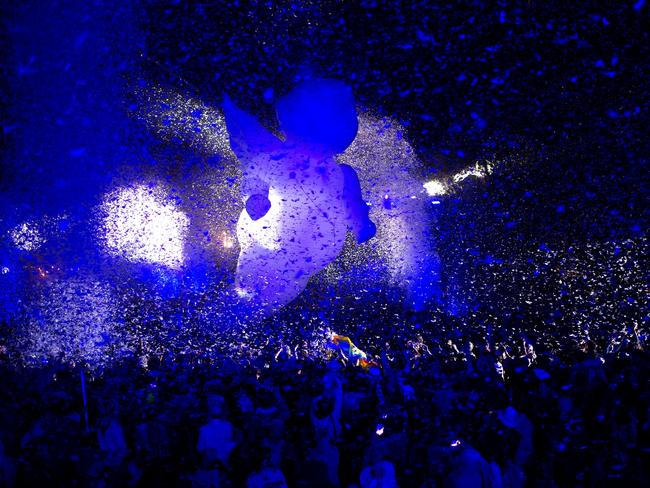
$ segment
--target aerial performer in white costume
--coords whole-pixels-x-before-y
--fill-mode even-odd
[[[265,308],[272,309],[288,303],[298,296],[305,287],[310,277],[325,267],[341,253],[348,229],[353,232],[358,242],[366,241],[375,235],[375,226],[368,216],[368,208],[362,197],[359,181],[353,168],[336,162],[335,156],[343,152],[356,138],[358,123],[354,99],[350,88],[340,82],[320,79],[303,82],[275,105],[283,139],[277,137],[265,128],[252,116],[241,110],[226,98],[223,108],[232,148],[241,164],[243,178],[241,188],[245,208],[238,219],[237,236],[240,246],[236,277],[237,290],[241,296],[248,297]]]

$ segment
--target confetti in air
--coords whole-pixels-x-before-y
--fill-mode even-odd
[[[351,165],[358,173],[364,198],[370,206],[370,217],[377,226],[376,245],[371,250],[366,246],[345,246],[343,258],[349,268],[350,264],[367,267],[378,258],[385,264],[391,282],[405,289],[410,296],[417,300],[426,300],[428,294],[435,293],[437,258],[433,249],[430,231],[431,219],[427,207],[429,203],[424,199],[412,198],[422,192],[422,163],[406,138],[404,126],[392,119],[377,116],[368,111],[362,111],[359,115],[359,128],[356,139],[345,152],[338,157],[338,162]],[[341,276],[333,273],[331,278],[341,280]],[[423,267],[424,261],[432,265],[428,268]]]
[[[184,242],[189,224],[189,218],[166,198],[165,194],[161,188],[138,185],[133,187],[121,188],[107,196],[101,208],[104,215],[101,231],[106,250],[112,255],[123,257],[130,261],[164,265],[169,268],[178,269],[184,262]]]
[[[645,484],[650,446],[650,213],[648,209],[648,75],[647,2],[569,2],[562,10],[547,2],[269,1],[68,2],[43,0],[2,3],[3,83],[0,186],[0,486],[156,485],[265,486],[472,486],[490,478],[494,484],[549,485]]]
[[[91,367],[99,366],[112,360],[109,350],[115,355],[120,355],[129,348],[124,341],[125,333],[120,328],[114,295],[110,285],[89,277],[76,277],[55,281],[49,284],[39,301],[33,305],[33,312],[24,332],[22,351],[28,361],[45,362],[50,360],[81,361],[87,362]]]
[[[46,241],[41,232],[37,224],[32,222],[24,222],[10,231],[10,236],[12,241],[17,248],[24,251],[34,251],[39,249]]]
[[[236,158],[231,148],[223,114],[219,109],[210,106],[195,98],[182,95],[177,92],[157,85],[137,89],[135,94],[138,101],[138,109],[134,114],[136,118],[142,121],[153,132],[168,141],[180,139],[194,149],[204,154],[221,156],[226,161],[235,162]]]

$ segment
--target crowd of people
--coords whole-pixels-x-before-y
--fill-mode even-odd
[[[272,342],[238,360],[196,354],[134,356],[107,370],[90,371],[81,364],[49,364],[39,368],[18,368],[3,355],[0,450],[0,485],[37,486],[188,486],[311,487],[472,486],[495,487],[542,486],[597,486],[619,482],[639,486],[645,482],[650,454],[650,363],[648,335],[631,325],[604,339],[579,338],[558,347],[535,333],[495,327],[405,328],[379,322],[370,333],[381,341],[371,345],[362,334],[345,341],[325,337],[319,349],[301,338]]]

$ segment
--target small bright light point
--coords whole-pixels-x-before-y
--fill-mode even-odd
[[[234,242],[224,231],[223,236],[223,241],[222,239],[223,246],[224,248],[229,249],[233,247],[234,246]]]
[[[106,248],[111,255],[123,257],[132,262],[143,262],[163,265],[173,269],[180,267],[184,260],[184,240],[189,224],[188,217],[167,200],[161,188],[150,188],[140,185],[133,187],[121,188],[108,196],[102,206],[105,216],[102,229]]]
[[[423,186],[427,192],[428,196],[438,196],[446,194],[447,190],[446,186],[442,182],[435,180],[431,180],[431,181],[424,183]]]
[[[384,426],[381,424],[380,423],[377,427],[376,431],[376,435],[380,436],[383,435],[384,431]]]
[[[2,271],[1,269],[2,274],[8,274],[10,270],[9,269],[8,267],[2,267]]]
[[[41,234],[36,224],[28,222],[24,222],[13,229],[9,233],[12,241],[17,248],[24,251],[34,251],[41,247],[46,241],[44,237]]]

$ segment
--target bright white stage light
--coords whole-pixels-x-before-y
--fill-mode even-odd
[[[184,260],[184,242],[189,223],[188,217],[166,198],[164,192],[159,188],[149,188],[142,185],[122,188],[108,195],[102,207],[104,213],[103,228],[105,246],[109,253],[115,256],[121,256],[132,262],[143,262],[162,265],[175,269],[179,268]]]
[[[493,167],[492,163],[488,162],[485,166],[480,166],[477,162],[474,166],[463,170],[457,173],[451,177],[451,181],[456,184],[461,182],[471,176],[482,178],[492,173]],[[429,196],[441,196],[447,194],[449,191],[449,186],[444,182],[437,180],[432,180],[422,184]],[[436,204],[440,202],[432,202]]]
[[[480,167],[477,162],[476,165],[460,172],[453,176],[454,183],[458,183],[464,180],[470,176],[473,176],[478,178],[482,178],[492,173],[492,164],[488,163],[485,167]]]
[[[438,196],[443,195],[447,193],[447,187],[442,182],[435,180],[431,180],[431,181],[424,183],[423,186],[427,192],[428,196]]]

